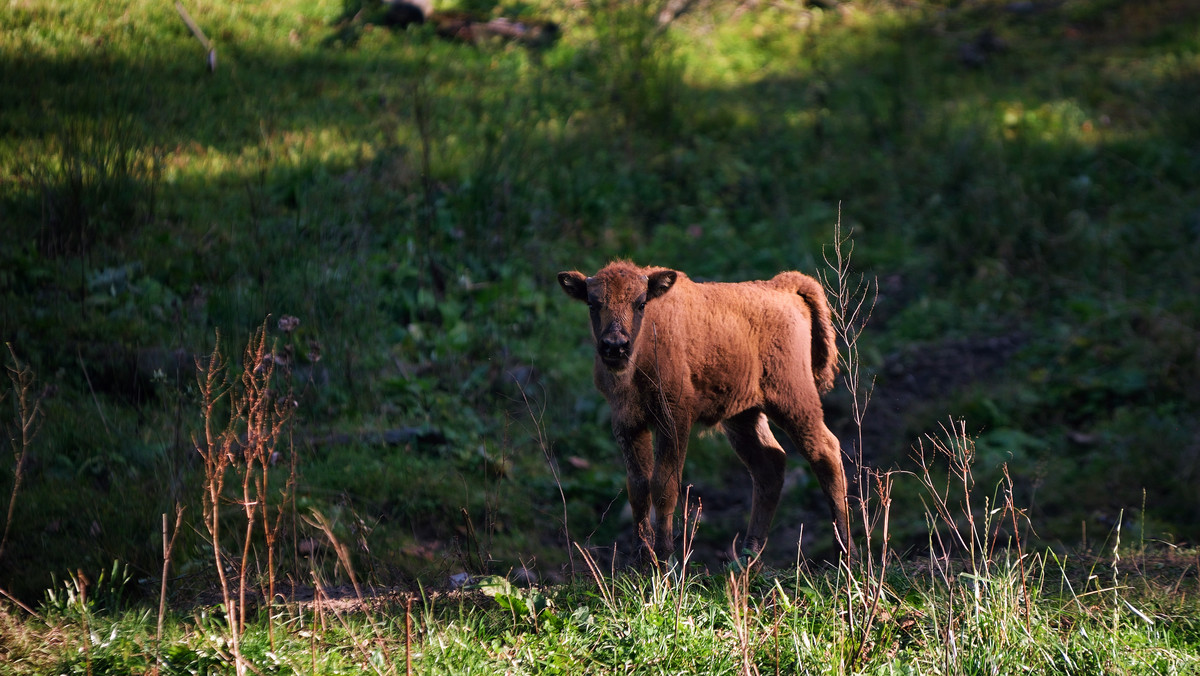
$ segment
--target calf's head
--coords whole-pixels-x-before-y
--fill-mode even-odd
[[[676,281],[677,273],[671,270],[646,270],[627,263],[614,263],[606,267],[592,277],[587,277],[578,271],[560,272],[557,279],[567,295],[588,305],[590,312],[591,328],[599,359],[610,371],[619,372],[629,367],[636,351],[638,337],[647,304],[670,290]]]

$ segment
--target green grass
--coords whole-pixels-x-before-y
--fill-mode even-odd
[[[980,483],[994,485],[1006,463],[1041,544],[1059,553],[1090,545],[1119,524],[1142,541],[1195,542],[1200,535],[1197,336],[1200,223],[1200,19],[1189,3],[1075,0],[1022,13],[1001,2],[846,2],[836,11],[790,4],[703,3],[662,31],[651,3],[500,3],[497,14],[559,21],[564,37],[547,49],[448,43],[421,29],[397,34],[356,17],[356,2],[187,3],[219,52],[216,72],[169,3],[16,1],[0,22],[0,336],[37,375],[44,422],[26,452],[0,588],[31,601],[69,571],[129,565],[132,586],[153,597],[161,571],[160,515],[187,506],[169,590],[182,603],[212,590],[212,546],[200,527],[199,397],[192,368],[221,334],[231,359],[266,316],[269,336],[291,360],[287,382],[299,401],[275,487],[294,457],[298,475],[281,576],[311,579],[292,545],[321,535],[299,517],[324,513],[371,583],[442,586],[451,573],[503,573],[526,566],[547,581],[570,577],[573,540],[606,548],[623,533],[623,478],[604,407],[591,386],[585,322],[554,286],[559,269],[594,269],[615,255],[677,267],[699,278],[736,280],[822,267],[837,221],[855,234],[855,270],[879,281],[881,295],[861,350],[881,393],[901,387],[896,354],[933,352],[947,341],[1019,336],[1021,349],[978,383],[971,362],[938,364],[931,375],[952,385],[904,405],[891,433],[864,449],[873,465],[911,471],[910,447],[940,420],[964,418],[978,448]],[[721,439],[696,439],[687,475],[710,510],[707,552],[724,551],[742,527],[737,461]],[[501,642],[473,665],[536,649],[573,661],[598,651],[569,620],[576,597],[555,605],[572,640],[552,645],[544,634],[486,613],[448,629],[438,647]],[[736,671],[726,647],[717,580],[699,593],[695,637],[664,663]],[[818,495],[798,466],[776,528],[806,526],[805,555],[828,555]],[[892,516],[898,547],[926,547],[920,493],[899,484]],[[1078,638],[1067,625],[1103,627],[1089,610],[1064,619],[1046,609],[1047,647],[1068,639],[1095,650],[1105,635]],[[820,621],[789,616],[787,651],[811,661]],[[1119,626],[1146,632],[1145,653],[1112,650],[1111,661],[1152,654],[1170,641],[1122,614]],[[178,628],[180,650],[213,658],[190,619]],[[1000,46],[972,66],[959,57],[988,30]],[[848,418],[843,394],[830,398],[830,423],[845,432]],[[19,415],[9,387],[0,414],[7,437]],[[620,646],[625,660],[650,652],[650,634]],[[792,543],[776,542],[768,554],[774,567],[793,559]],[[17,462],[1,460],[0,490],[16,485]],[[299,330],[277,330],[281,315],[300,317]],[[121,635],[140,636],[137,622],[122,619]],[[913,649],[935,650],[930,627]],[[420,430],[388,444],[382,433]],[[629,599],[653,592],[647,579]]]
[[[707,576],[676,570],[662,574],[588,578],[557,587],[517,588],[487,577],[474,584],[481,591],[386,596],[365,607],[354,600],[284,603],[273,609],[274,627],[269,629],[262,612],[241,637],[241,651],[255,672],[404,674],[411,662],[412,673],[817,673],[1192,673],[1200,664],[1195,581],[1172,577],[1176,569],[1195,565],[1194,554],[1177,553],[1087,563],[1037,555],[1020,565],[1002,557],[977,574],[931,562],[894,567],[883,582],[880,602],[868,605],[858,594],[872,585],[860,569],[814,568]],[[233,673],[229,632],[216,608],[169,613],[161,642],[157,637],[152,613],[82,601],[78,596],[62,594],[40,606],[37,618],[20,617],[15,609],[0,614],[6,628],[2,644],[10,673],[144,673],[158,664],[161,673]],[[1169,569],[1143,577],[1151,566]]]

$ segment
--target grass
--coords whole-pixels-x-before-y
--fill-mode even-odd
[[[482,591],[383,595],[366,604],[336,599],[283,603],[249,621],[239,645],[253,673],[280,670],[295,673],[557,673],[585,671],[592,673],[908,673],[1191,673],[1198,664],[1195,581],[1173,576],[1176,570],[1196,566],[1194,552],[1170,551],[1153,555],[1073,561],[1045,553],[1028,556],[1019,567],[1010,553],[998,552],[982,575],[932,562],[897,565],[888,575],[873,625],[861,636],[847,615],[861,612],[860,599],[845,597],[847,583],[865,582],[857,571],[821,566],[707,576],[677,568],[660,574],[586,577],[562,586],[515,588],[486,577],[479,582]],[[7,627],[4,642],[9,673],[197,673],[222,673],[232,669],[228,628],[216,607],[169,613],[162,643],[156,641],[152,613],[86,600],[71,583],[40,606],[37,618],[19,617],[13,609],[0,614]],[[1140,567],[1158,563],[1171,571],[1147,576]],[[109,591],[99,579],[94,597]]]
[[[254,560],[292,583],[346,584],[352,567],[368,586],[444,587],[451,575],[528,573],[551,583],[553,628],[457,597],[417,596],[416,665],[537,670],[532,655],[597,666],[772,671],[776,663],[818,670],[887,670],[888,658],[926,672],[985,669],[984,645],[1004,646],[1008,666],[1068,655],[1076,671],[1119,670],[1139,659],[1173,669],[1196,636],[1187,585],[1151,575],[1155,557],[1122,551],[1121,578],[1080,576],[1077,560],[1100,561],[1104,536],[1122,531],[1125,542],[1188,544],[1197,540],[1197,287],[1199,18],[1189,3],[1076,0],[1022,10],[1004,3],[850,1],[831,11],[798,3],[699,3],[665,29],[649,3],[504,3],[475,10],[559,21],[563,38],[549,48],[453,44],[422,30],[391,33],[345,2],[186,3],[218,52],[217,70],[169,3],[17,1],[0,21],[0,330],[10,371],[37,383],[7,387],[1,415],[13,460],[0,463],[0,486],[13,506],[0,556],[0,585],[43,617],[7,609],[4,649],[20,663],[80,670],[156,658],[146,639],[158,619],[135,603],[102,613],[80,598],[34,607],[57,578],[128,565],[124,594],[157,599],[163,580],[162,519],[182,505],[165,592],[178,612],[164,629],[168,654],[195,672],[231,662],[211,597],[221,559],[259,585]],[[837,222],[855,238],[854,273],[879,282],[872,327],[857,344],[860,383],[878,388],[859,438],[859,399],[833,394],[827,417],[866,466],[891,477],[890,550],[918,554],[931,546],[912,448],[950,414],[973,444],[978,484],[1007,487],[1035,529],[1007,563],[981,572],[995,604],[968,605],[964,579],[902,558],[866,571],[792,567],[797,539],[812,559],[825,559],[817,493],[796,466],[763,577],[734,593],[721,575],[584,583],[580,544],[593,553],[622,537],[623,481],[604,410],[590,384],[585,324],[554,287],[558,269],[595,269],[614,255],[681,268],[698,278],[744,280],[791,268],[817,272]],[[266,490],[269,504],[291,485],[279,556],[268,563],[264,520],[244,539],[203,533],[201,393],[195,372],[221,342],[237,351],[261,326],[263,345],[289,365],[275,375],[299,402]],[[404,637],[395,618],[290,607],[249,617],[241,652],[261,670],[270,651],[310,670],[365,669],[398,670]],[[720,440],[694,439],[687,477],[707,511],[695,559],[714,570],[743,524],[734,477],[743,471]],[[942,347],[999,337],[1020,346],[993,369],[960,358],[937,363]],[[842,618],[833,589],[857,589],[879,612],[863,625]],[[243,534],[247,499],[229,485],[216,511]],[[669,598],[692,624],[664,623],[645,600]],[[37,403],[38,435],[20,441],[24,401]],[[905,395],[883,433],[872,433],[872,415]],[[311,657],[319,639],[349,647],[320,655]],[[233,384],[254,367],[229,358]],[[937,482],[950,474],[941,459],[928,467]],[[1035,631],[1034,649],[1011,641]],[[1172,571],[1190,554],[1161,558]]]

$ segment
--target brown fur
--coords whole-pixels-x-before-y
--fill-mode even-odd
[[[835,337],[823,288],[817,280],[798,272],[783,272],[769,280],[738,283],[696,283],[678,271],[614,261],[590,278],[576,271],[559,273],[559,283],[570,297],[589,303],[593,337],[597,345],[594,382],[611,406],[613,429],[626,461],[628,492],[643,556],[665,557],[674,550],[672,523],[692,424],[720,425],[749,471],[753,484],[753,499],[746,547],[760,552],[780,498],[786,455],[769,428],[768,419],[782,428],[811,465],[828,499],[839,549],[850,551],[844,474],[839,442],[824,424],[820,395],[831,388],[838,369]],[[651,530],[650,505],[656,514]]]

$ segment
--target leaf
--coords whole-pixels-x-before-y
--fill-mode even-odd
[[[547,610],[551,609],[553,605],[551,599],[535,589],[531,589],[528,594],[528,600],[534,612],[539,614]]]
[[[817,590],[810,586],[801,585],[797,587],[797,591],[801,593],[812,602],[818,602],[822,601],[822,595]]]
[[[505,577],[493,575],[481,578],[469,587],[480,591],[486,595],[495,599],[500,606],[505,609],[523,616],[530,615],[529,607],[522,595]]]
[[[789,612],[795,607],[787,593],[783,589],[778,579],[775,579],[774,583],[776,594],[776,599],[785,612]]]
[[[500,576],[492,575],[478,578],[466,588],[471,589],[478,590],[489,596],[494,597],[498,594],[511,594],[513,590],[511,583],[505,578]]]
[[[1154,620],[1138,609],[1131,604],[1126,599],[1122,599],[1123,603],[1134,613],[1140,618],[1147,623],[1152,625],[1154,624]]]
[[[594,624],[594,618],[589,607],[581,605],[572,612],[569,617],[570,621],[577,626],[586,628]]]

